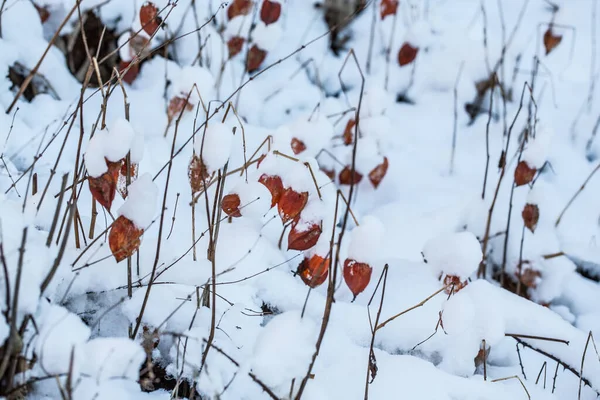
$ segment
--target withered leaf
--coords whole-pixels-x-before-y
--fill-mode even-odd
[[[398,0],[381,0],[380,12],[380,16],[382,20],[386,18],[385,17],[396,14],[398,8],[399,2]]]
[[[228,216],[233,217],[242,217],[239,207],[241,202],[238,194],[233,193],[224,196],[222,200],[222,209]]]
[[[343,276],[347,285],[355,297],[363,291],[369,284],[372,272],[371,266],[366,263],[361,263],[351,259],[345,259],[343,267]]]
[[[375,188],[378,188],[379,185],[386,174],[388,169],[388,161],[387,157],[384,157],[383,162],[375,167],[369,174],[369,179]]]
[[[555,48],[559,45],[562,40],[562,35],[554,34],[553,30],[551,25],[545,32],[543,37],[543,41],[545,49],[545,54],[547,55]]]
[[[261,8],[260,17],[263,22],[267,25],[271,24],[275,22],[279,19],[281,12],[281,5],[279,2],[268,0],[264,0]]]
[[[414,61],[417,55],[419,48],[411,46],[407,41],[401,47],[398,54],[398,61],[400,66],[402,67],[411,63]]]
[[[329,258],[324,258],[315,254],[310,259],[305,257],[298,267],[296,272],[307,286],[314,288],[322,284],[326,279],[328,275],[330,261]]]
[[[234,0],[229,6],[227,11],[227,15],[229,20],[241,15],[248,15],[250,12],[253,4],[252,0]]]
[[[537,205],[528,203],[524,207],[522,214],[523,221],[525,226],[533,233],[534,233],[538,223],[539,219],[539,209]]]
[[[514,181],[517,186],[521,186],[530,183],[534,178],[537,170],[535,168],[531,168],[526,161],[520,161],[515,170],[514,177]]]
[[[270,192],[272,197],[271,206],[272,207],[279,203],[282,194],[284,190],[282,181],[279,176],[271,176],[264,174],[259,178],[259,182],[266,186]]]
[[[112,225],[109,235],[109,245],[112,253],[118,263],[134,254],[140,246],[141,242],[140,238],[143,233],[143,229],[138,229],[132,221],[123,216],[119,216]]]
[[[350,166],[347,166],[340,172],[339,177],[340,184],[344,185],[348,185],[357,184],[361,181],[363,176],[359,172],[355,170],[353,174],[353,172]]]
[[[283,223],[286,223],[296,218],[301,212],[304,208],[308,200],[308,192],[297,192],[290,188],[285,188],[281,194],[278,204],[278,211]]]
[[[247,61],[246,66],[249,73],[257,70],[266,58],[267,52],[261,49],[255,44],[250,48],[247,57]]]
[[[303,142],[296,138],[292,138],[291,142],[291,146],[292,150],[294,153],[296,155],[306,150],[306,146]]]
[[[147,2],[141,7],[139,15],[141,24],[144,31],[151,37],[159,28],[163,20],[158,16],[159,9],[151,2]]]
[[[289,234],[288,239],[288,250],[294,250],[303,251],[307,250],[316,245],[322,231],[320,224],[313,223],[299,230],[296,222],[292,224],[292,228]]]
[[[235,56],[241,52],[245,39],[241,37],[237,36],[236,37],[232,37],[227,43],[228,48],[229,58],[231,58]]]
[[[106,160],[108,171],[98,177],[88,177],[89,189],[94,199],[107,209],[110,210],[113,201],[116,193],[119,171],[121,167],[121,161],[117,162],[110,162]]]

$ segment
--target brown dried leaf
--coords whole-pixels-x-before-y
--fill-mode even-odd
[[[529,166],[526,161],[520,161],[515,170],[514,177],[514,181],[517,186],[521,186],[530,183],[534,178],[537,171],[536,169]]]
[[[119,173],[117,183],[117,189],[124,200],[128,196],[127,184],[127,166],[126,159],[123,158],[121,168],[119,169]],[[130,172],[131,182],[135,181],[138,176],[138,166],[135,164],[131,164],[131,168]]]
[[[275,22],[279,19],[281,12],[281,5],[279,2],[268,0],[264,0],[261,9],[260,17],[263,22],[267,25]]]
[[[159,10],[153,3],[148,1],[141,8],[139,14],[141,24],[144,31],[151,37],[159,28],[162,23],[162,19],[158,15]]]
[[[543,37],[543,41],[545,49],[545,54],[547,55],[555,48],[559,45],[562,40],[562,35],[554,34],[551,25],[545,32]]]
[[[264,174],[259,178],[259,182],[266,186],[272,196],[271,208],[272,207],[279,203],[282,194],[284,190],[282,181],[279,176],[271,176]]]
[[[278,211],[283,223],[286,223],[296,218],[301,212],[304,208],[308,200],[308,192],[302,192],[300,193],[295,191],[291,188],[286,188],[282,193],[278,203]]]
[[[400,49],[398,55],[398,62],[401,67],[411,63],[414,61],[417,55],[419,48],[411,46],[408,42],[405,42]]]
[[[224,196],[222,200],[222,209],[228,216],[233,217],[242,217],[241,213],[239,209],[241,202],[238,194],[233,193]]]
[[[127,71],[127,68],[132,64],[131,60],[130,62],[124,61],[120,61],[119,66],[119,72],[121,75],[122,80],[131,85],[138,75],[140,70],[139,63],[134,63]]]
[[[389,166],[387,157],[384,157],[383,162],[375,167],[369,174],[369,179],[375,188],[378,188],[379,185],[386,174]]]
[[[305,257],[298,267],[296,272],[307,286],[314,288],[322,284],[327,279],[330,262],[329,258],[324,258],[315,254],[309,259]]]
[[[241,37],[237,36],[236,37],[232,37],[227,43],[228,48],[229,58],[231,58],[235,56],[241,52],[245,39]]]
[[[537,270],[530,268],[525,268],[522,272],[520,278],[521,283],[525,286],[533,289],[537,287],[538,280],[541,278],[541,272]]]
[[[107,209],[110,210],[113,201],[116,193],[119,171],[121,167],[121,161],[117,162],[110,162],[106,160],[108,171],[98,177],[88,177],[89,189],[94,199]]]
[[[261,49],[255,44],[250,48],[248,53],[246,66],[248,72],[253,72],[257,70],[266,58],[267,52]]]
[[[353,175],[351,166],[347,166],[340,172],[339,177],[340,184],[344,185],[348,185],[357,184],[361,181],[363,176],[359,172],[355,170]]]
[[[534,234],[539,218],[539,209],[537,205],[527,203],[522,212],[522,216],[525,226]]]
[[[141,242],[140,238],[143,233],[143,229],[138,229],[132,221],[123,216],[119,216],[112,225],[109,235],[109,245],[112,253],[118,263],[134,254],[140,246]]]
[[[381,0],[380,12],[381,20],[390,15],[395,15],[397,11],[399,3],[399,1],[397,0]]]
[[[445,275],[443,281],[443,285],[446,286],[444,292],[449,295],[449,294],[458,292],[462,289],[468,284],[468,280],[461,281],[459,277],[454,275]]]
[[[366,263],[361,263],[351,259],[347,259],[344,261],[343,272],[343,276],[347,285],[355,297],[363,291],[369,284],[372,272],[372,268]]]
[[[351,145],[353,142],[354,135],[355,131],[354,130],[356,123],[354,119],[350,119],[347,123],[343,135],[343,141],[345,145]]]
[[[241,15],[248,15],[250,12],[253,4],[252,0],[234,0],[229,6],[227,11],[227,15],[229,20]]]
[[[296,138],[292,138],[291,142],[291,146],[292,150],[294,153],[296,155],[306,150],[306,146],[303,142]]]
[[[178,117],[181,112],[184,108],[188,111],[193,111],[194,106],[187,101],[187,95],[183,96],[185,97],[177,96],[174,97],[170,100],[167,111],[168,120],[171,121],[175,118]]]
[[[290,232],[288,238],[288,250],[294,250],[303,251],[307,250],[316,245],[322,231],[320,224],[313,223],[301,230],[297,229],[297,220],[295,220],[293,224]]]
[[[204,189],[205,182],[209,180],[209,175],[207,169],[201,159],[196,155],[194,155],[191,160],[188,169],[188,176],[192,193],[198,193]]]

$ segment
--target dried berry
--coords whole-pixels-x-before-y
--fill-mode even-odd
[[[143,233],[143,229],[138,229],[132,221],[123,216],[119,216],[114,222],[111,227],[109,235],[109,245],[112,253],[118,263],[134,254],[140,246],[141,242],[140,238]]]
[[[278,204],[278,211],[283,223],[286,223],[296,218],[301,212],[304,208],[308,200],[308,192],[297,192],[290,188],[286,188],[281,194]]]
[[[398,55],[398,62],[401,67],[411,63],[414,61],[417,55],[419,48],[411,46],[408,42],[405,42],[400,49]]]
[[[527,184],[531,182],[535,176],[537,170],[529,166],[526,161],[520,161],[515,170],[514,177],[514,181],[517,186],[521,186]]]
[[[248,72],[253,72],[259,69],[260,66],[266,58],[267,52],[259,48],[255,43],[250,49],[248,53],[246,66]]]
[[[369,284],[372,272],[372,268],[366,263],[361,263],[351,259],[346,259],[343,268],[343,276],[347,285],[355,297],[363,291]]]
[[[539,209],[537,205],[527,203],[522,212],[522,216],[525,226],[534,234],[539,218]]]
[[[310,259],[305,257],[298,267],[296,272],[307,286],[314,288],[322,284],[326,280],[328,275],[330,262],[329,258],[324,258],[315,254]]]
[[[298,220],[296,220],[292,223],[292,227],[288,237],[288,250],[292,250],[305,251],[315,246],[322,232],[320,224],[312,223],[298,228]]]
[[[264,0],[261,8],[260,17],[263,22],[267,25],[271,24],[275,22],[279,19],[281,12],[281,5],[278,1]]]

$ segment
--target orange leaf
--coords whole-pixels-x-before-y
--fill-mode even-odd
[[[308,192],[303,192],[299,193],[290,188],[286,188],[282,193],[278,203],[278,211],[283,223],[290,221],[297,217],[304,208],[308,200]]]
[[[398,55],[398,62],[401,67],[411,63],[414,61],[417,55],[419,48],[411,46],[408,42],[405,42],[400,49]]]
[[[140,246],[141,242],[140,238],[143,233],[143,229],[137,228],[132,221],[123,216],[119,216],[112,225],[109,235],[109,245],[112,253],[118,263],[134,254]]]
[[[516,186],[521,186],[530,183],[533,179],[535,175],[537,170],[534,168],[530,168],[526,161],[520,161],[515,170],[514,179]]]
[[[232,37],[227,43],[228,48],[229,58],[231,58],[240,53],[242,49],[245,39],[241,37],[237,36],[236,37]]]
[[[537,205],[527,203],[522,212],[522,216],[525,226],[534,234],[539,218],[539,209]]]
[[[225,213],[231,217],[240,217],[242,216],[239,208],[241,201],[238,194],[232,193],[234,194],[229,194],[224,196],[222,200],[222,209]]]
[[[380,14],[382,21],[386,17],[390,15],[395,15],[397,11],[399,3],[399,1],[397,0],[381,0],[380,13]]]
[[[545,54],[548,55],[553,49],[559,45],[562,40],[562,35],[555,35],[552,30],[552,26],[550,26],[545,32],[543,37],[543,41],[545,49]]]
[[[291,146],[292,150],[294,153],[296,155],[302,152],[306,149],[306,145],[303,142],[296,138],[292,138],[291,142]]]
[[[128,61],[120,61],[119,66],[119,72],[122,76],[122,80],[131,85],[138,75],[140,70],[139,63],[134,63],[127,71],[127,69],[132,63],[132,61],[126,62]]]
[[[253,72],[257,70],[266,58],[267,52],[261,49],[255,44],[250,48],[248,53],[246,66],[248,72]]]
[[[121,161],[112,163],[106,160],[108,171],[98,177],[88,177],[89,187],[91,193],[94,199],[100,203],[104,207],[109,210],[115,197],[118,179],[119,170],[121,166]]]
[[[272,207],[279,203],[282,194],[284,190],[282,181],[279,176],[271,176],[264,174],[259,178],[259,182],[266,186],[272,196],[271,208]]]
[[[353,174],[351,167],[347,166],[340,172],[339,177],[340,184],[344,185],[348,185],[357,184],[361,181],[363,176],[359,172],[355,170]]]
[[[209,179],[209,175],[207,170],[201,159],[196,155],[194,155],[191,160],[188,169],[188,176],[192,193],[200,192],[204,188],[205,182]]]
[[[347,123],[343,135],[343,141],[345,145],[350,145],[353,143],[354,133],[354,128],[356,124],[355,120],[354,119],[350,119]]]
[[[377,188],[382,180],[385,176],[387,172],[388,168],[388,160],[385,156],[383,162],[375,167],[369,174],[369,179],[375,188]]]
[[[329,258],[324,258],[315,254],[309,259],[305,257],[298,267],[296,272],[307,286],[314,288],[322,284],[327,279],[330,262]]]
[[[267,25],[275,22],[279,19],[281,12],[281,4],[278,2],[268,0],[264,0],[261,9],[260,17],[263,22]]]
[[[139,14],[141,24],[144,31],[151,37],[159,28],[163,20],[158,16],[159,9],[151,2],[146,2],[141,8]]]
[[[292,224],[292,228],[289,234],[288,239],[288,250],[294,250],[303,251],[307,250],[316,245],[322,231],[320,225],[315,223],[310,224],[306,229],[301,230],[297,229],[298,220],[296,219]]]
[[[372,272],[372,268],[366,263],[361,263],[351,259],[346,259],[343,268],[343,276],[347,285],[355,297],[363,291],[369,284]]]
[[[234,0],[228,8],[227,13],[228,19],[230,20],[237,16],[243,15],[247,15],[250,13],[252,5],[252,0]]]

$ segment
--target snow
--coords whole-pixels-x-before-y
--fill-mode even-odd
[[[498,400],[512,399],[593,400],[600,391],[600,363],[592,345],[588,346],[582,374],[586,382],[579,397],[579,372],[589,332],[600,338],[600,264],[598,211],[600,139],[592,134],[597,124],[600,85],[593,83],[600,47],[591,17],[598,15],[595,0],[555,1],[556,13],[540,1],[512,7],[495,0],[400,2],[397,16],[380,19],[381,1],[373,1],[341,30],[334,44],[322,8],[309,1],[281,1],[281,19],[267,27],[261,20],[259,0],[248,15],[229,19],[223,1],[154,0],[165,23],[149,45],[153,57],[141,60],[139,75],[126,87],[129,115],[125,115],[123,90],[113,82],[100,91],[94,77],[82,94],[80,57],[64,53],[71,46],[81,56],[77,9],[51,46],[47,45],[76,0],[42,0],[34,4],[49,4],[50,18],[42,24],[33,2],[8,0],[1,14],[0,63],[0,237],[0,342],[10,341],[12,317],[20,334],[16,354],[29,362],[26,371],[15,373],[14,386],[28,383],[26,399],[70,398],[74,400],[190,398],[190,386],[203,398],[228,400],[268,398],[252,375],[282,399],[298,391],[315,352],[330,288],[335,289],[327,327],[301,399],[346,399],[371,398]],[[105,83],[117,61],[132,59],[129,44],[116,51],[140,25],[139,10],[143,2],[85,0],[80,12],[93,11],[107,27],[98,59]],[[303,252],[286,250],[291,226],[283,223],[267,189],[257,181],[263,174],[281,177],[284,187],[310,194],[293,227],[302,230],[317,223],[323,230],[315,246]],[[119,162],[129,155],[139,174],[124,197],[117,191],[112,212],[94,206],[87,179],[107,173],[107,160]],[[106,232],[117,217],[126,216],[145,233],[128,269],[113,258]],[[201,155],[210,175],[227,166],[227,177],[198,195],[190,192],[188,166],[193,153]],[[349,258],[370,264],[373,273],[365,291],[354,301],[339,268]],[[302,260],[317,255],[331,260],[328,280],[311,289],[294,273]],[[363,180],[352,187],[339,184],[340,171],[352,164],[354,146],[344,143],[343,132],[359,111],[356,168]],[[30,86],[8,111],[23,81],[8,72],[17,61],[30,71],[49,47]],[[220,195],[238,193],[242,217],[217,221]],[[538,170],[534,184],[513,188],[513,172],[519,158]],[[254,44],[268,52],[258,74],[246,73],[247,51]],[[477,85],[494,73],[509,95],[505,103],[498,89],[477,99]],[[527,203],[537,205],[541,214],[534,233],[523,227],[522,210]],[[190,101],[176,127],[167,112],[170,100],[189,96]],[[542,36],[549,20],[563,40],[546,56]],[[405,41],[420,49],[414,62],[400,69],[397,53]],[[387,157],[388,171],[378,187],[372,186],[368,174]],[[238,56],[229,59],[227,41],[238,35],[245,40]],[[462,284],[449,294],[443,287],[446,277],[456,275]],[[386,276],[379,323],[396,318],[373,332]],[[507,146],[505,175],[498,167],[499,154]],[[300,140],[306,148],[295,155],[291,140]],[[487,349],[485,376],[480,353],[484,339]],[[62,175],[67,174],[67,187],[61,200]],[[371,383],[369,359],[378,369]],[[531,77],[535,59],[540,61],[537,77]],[[75,219],[66,214],[76,198]],[[143,393],[141,384],[155,384],[153,391]],[[352,211],[344,225],[346,198]],[[528,85],[521,108],[519,102],[525,81]],[[152,383],[140,373],[155,372]],[[486,274],[476,274],[482,260]],[[97,40],[102,30],[86,35]],[[214,345],[204,356],[210,336]],[[520,268],[528,275],[519,283]],[[507,144],[507,129],[515,122]]]
[[[284,393],[292,379],[301,380],[305,374],[314,352],[314,341],[318,332],[318,327],[310,320],[302,318],[299,312],[295,311],[280,314],[272,319],[266,326],[257,339],[253,351],[253,356],[251,362],[251,369],[269,386],[277,388],[279,392]]]
[[[423,255],[429,267],[436,274],[442,274],[460,277],[462,281],[467,278],[476,270],[480,263],[482,258],[482,253],[480,244],[476,237],[469,231],[455,233],[443,234],[430,239],[423,248]]]
[[[233,142],[233,137],[232,128],[226,124],[216,122],[208,125],[204,134],[196,139],[194,149],[196,154],[200,155],[205,165],[209,171],[216,171],[223,168],[229,159],[231,153]]]
[[[133,222],[139,229],[146,229],[151,223],[155,215],[157,207],[158,189],[156,185],[152,180],[151,175],[146,172],[128,186],[128,196],[126,202],[118,209],[118,214],[127,218]]]

